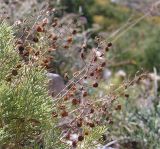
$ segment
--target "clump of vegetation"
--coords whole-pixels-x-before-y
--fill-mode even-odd
[[[104,80],[103,76],[106,68],[114,66],[125,66],[122,68],[130,70],[129,64],[134,65],[133,74],[138,66],[136,64],[144,58],[143,65],[149,70],[154,66],[158,67],[158,64],[149,56],[152,55],[159,61],[159,57],[155,53],[158,51],[157,45],[153,45],[151,40],[144,47],[144,56],[140,51],[138,59],[132,52],[126,51],[119,54],[116,50],[125,47],[130,47],[128,42],[142,38],[138,31],[144,24],[138,24],[134,30],[125,35],[125,43],[121,37],[122,33],[113,39],[108,37],[109,41],[105,41],[104,36],[100,37],[96,36],[98,28],[92,25],[93,21],[100,20],[103,26],[103,21],[104,17],[100,16],[101,12],[108,18],[107,27],[110,31],[115,28],[110,28],[113,23],[122,23],[129,15],[130,11],[127,9],[119,10],[120,6],[106,1],[107,11],[103,1],[86,2],[92,7],[88,12],[89,6],[83,7],[83,1],[75,2],[71,0],[71,4],[77,9],[70,9],[65,1],[59,1],[46,3],[42,1],[36,2],[33,6],[35,11],[25,11],[21,17],[19,13],[19,20],[14,21],[15,13],[10,23],[4,13],[5,19],[1,19],[0,28],[0,35],[1,39],[0,48],[0,63],[3,67],[0,68],[0,148],[57,148],[61,149],[72,148],[96,148],[105,146],[118,145],[130,148],[134,147],[139,148],[144,147],[155,148],[159,148],[159,131],[158,120],[159,102],[154,98],[158,98],[158,91],[157,82],[146,74],[138,74],[133,78],[129,80],[125,75],[114,76],[111,80]],[[48,82],[47,73],[57,73],[64,77],[65,83],[65,87],[56,95],[54,90],[48,90]],[[143,100],[146,96],[150,99],[151,107],[147,107],[145,110],[138,107],[140,103],[136,103],[136,98]],[[142,84],[147,80],[156,84],[156,96],[152,97],[152,87],[147,90]],[[91,12],[96,13],[96,10],[92,8],[98,5],[100,7],[99,16],[91,18]],[[24,6],[19,3],[17,8],[21,11]],[[76,12],[79,8],[79,14],[67,13],[72,11]],[[83,8],[88,18],[89,22],[82,12]],[[29,20],[27,15],[35,13]],[[116,46],[112,47],[116,40],[119,39]],[[120,62],[128,58],[129,62]],[[126,27],[134,25],[134,22]],[[153,34],[157,35],[156,40],[158,36],[153,30]],[[24,14],[26,20],[22,19]],[[157,51],[153,51],[149,49],[156,49]],[[11,3],[16,6],[18,3]],[[38,12],[37,8],[42,8]],[[123,11],[128,14],[123,15]],[[115,59],[118,63],[114,64]],[[140,41],[139,46],[143,44]],[[147,119],[148,115],[152,117]],[[11,22],[15,22],[13,26]],[[115,11],[112,11],[113,7]]]

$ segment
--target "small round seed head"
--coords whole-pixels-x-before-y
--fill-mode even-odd
[[[89,123],[89,125],[91,128],[95,127],[95,124],[93,123]]]
[[[83,141],[84,140],[84,136],[80,135],[79,137],[78,135],[78,141]]]
[[[38,25],[36,28],[36,31],[39,32],[44,32],[44,30],[42,26]]]
[[[125,97],[128,98],[129,98],[129,94],[125,94]]]
[[[108,44],[108,47],[111,47],[112,45],[112,43],[110,41]]]
[[[68,112],[64,110],[61,114],[62,117],[64,117],[68,116]]]
[[[82,121],[78,121],[77,123],[77,127],[82,127]]]
[[[70,35],[67,39],[67,42],[70,43],[71,43],[73,39]]]
[[[116,106],[115,110],[121,110],[121,108],[122,108],[120,104]]]
[[[75,30],[73,30],[72,33],[74,35],[78,32]]]
[[[72,142],[72,146],[76,148],[77,147],[77,143],[78,142],[74,141]]]
[[[105,49],[106,53],[107,52],[109,51],[109,47],[107,46]]]
[[[106,63],[107,62],[103,62],[101,65],[101,67],[105,67]]]
[[[40,42],[39,41],[38,37],[34,37],[33,40],[33,42],[38,43],[36,42]]]
[[[91,107],[90,113],[94,113],[94,109],[92,108]]]
[[[86,97],[88,94],[85,90],[83,93],[83,97]]]
[[[96,87],[94,88],[98,87],[98,83],[96,81],[93,85],[93,87]]]
[[[18,71],[15,69],[13,69],[12,72],[11,72],[13,76],[14,76],[18,75]]]
[[[72,98],[72,104],[75,105],[79,104],[79,99],[74,98],[73,100]]]

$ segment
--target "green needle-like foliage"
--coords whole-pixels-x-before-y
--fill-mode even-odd
[[[27,64],[21,62],[18,53],[14,49],[14,38],[13,34],[12,27],[8,26],[7,23],[2,22],[0,25],[0,148],[6,146],[10,148],[14,147],[18,148],[28,146],[32,146],[42,144],[48,146],[50,134],[53,127],[51,112],[51,100],[48,96],[46,88],[47,80],[44,69],[41,68],[30,62]],[[17,66],[20,65],[20,67]]]

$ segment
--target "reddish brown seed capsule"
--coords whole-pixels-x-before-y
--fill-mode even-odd
[[[67,101],[69,99],[66,95],[64,98],[64,101]]]
[[[78,141],[83,141],[84,140],[84,136],[80,135],[79,137],[78,135]]]
[[[68,140],[70,139],[70,133],[69,133],[64,137]]]
[[[116,105],[118,106],[114,109],[117,110],[121,110],[121,105]]]
[[[95,56],[93,60],[95,63],[97,61],[97,57]]]
[[[93,87],[96,87],[94,88],[98,87],[98,83],[96,81],[93,85]]]
[[[64,48],[67,49],[70,47],[68,45],[64,45]]]
[[[94,72],[92,72],[91,71],[90,76],[94,76]]]
[[[84,79],[87,79],[87,76],[84,76]]]
[[[90,113],[94,113],[94,109],[92,108],[90,111]]]
[[[23,54],[23,56],[29,56],[29,51],[25,51]]]
[[[107,62],[103,62],[101,65],[101,67],[105,67],[106,63]]]
[[[22,54],[23,54],[23,52],[25,49],[23,45],[20,45],[18,48],[19,53]]]
[[[55,35],[52,35],[52,40],[55,41],[59,38]]]
[[[83,93],[83,97],[86,97],[88,94],[85,90]]]
[[[33,40],[35,43],[39,42],[39,39],[36,37],[34,37]]]
[[[61,104],[63,105],[59,105],[59,109],[64,110],[66,108],[65,105]]]
[[[18,73],[16,69],[13,69],[12,71],[12,75],[16,76],[17,74],[18,76]]]
[[[52,117],[57,117],[58,115],[56,112],[52,112]]]
[[[82,127],[82,121],[78,121],[77,123],[77,127]]]
[[[62,117],[64,117],[68,116],[68,112],[64,110],[61,114]]]
[[[56,27],[58,23],[57,22],[53,22],[52,27]]]
[[[79,104],[79,99],[74,98],[73,100],[72,98],[72,104],[75,105]]]
[[[38,50],[35,54],[35,56],[38,56],[40,53]]]
[[[89,123],[89,125],[91,128],[95,127],[95,124],[93,123]]]
[[[108,47],[111,47],[112,45],[112,43],[110,41],[108,44]]]
[[[108,46],[107,48],[106,46],[105,51],[108,52],[109,50]]]
[[[6,78],[7,83],[8,82],[11,82],[12,78],[10,76]]]
[[[44,63],[48,63],[49,61],[46,59],[43,60]]]
[[[97,68],[97,73],[98,73],[102,72],[103,68],[102,67],[98,67],[100,68]]]
[[[89,135],[89,132],[87,131],[83,134],[88,135]]]
[[[129,98],[129,94],[125,94],[125,97],[128,98]]]
[[[67,38],[67,42],[70,43],[71,43],[73,39],[72,38],[71,36]]]
[[[78,142],[74,141],[72,142],[72,146],[76,148],[77,147],[77,143]]]
[[[78,32],[75,30],[73,30],[72,33],[74,35]]]
[[[37,32],[44,32],[44,30],[42,26],[38,25],[36,28]]]
[[[80,55],[83,60],[84,58],[84,53],[82,52],[81,51],[81,55]]]

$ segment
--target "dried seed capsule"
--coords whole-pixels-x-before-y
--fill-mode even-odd
[[[89,125],[91,128],[95,127],[95,124],[93,123],[89,123]]]
[[[80,55],[83,60],[84,58],[84,53],[82,52],[81,51],[81,55]]]
[[[77,127],[82,127],[82,121],[78,121],[77,123]]]
[[[38,25],[36,28],[36,31],[39,32],[44,32],[44,30],[42,26]]]
[[[125,97],[128,98],[129,98],[129,94],[125,94]]]
[[[80,135],[79,137],[78,135],[78,141],[83,141],[84,140],[84,136]]]
[[[73,140],[72,145],[75,149],[77,147],[77,143],[78,142],[74,141]]]
[[[23,45],[20,45],[18,48],[19,53],[22,54],[23,54],[23,52],[25,49]]]
[[[112,43],[110,41],[108,44],[108,47],[111,47],[112,45]]]
[[[120,104],[116,106],[118,107],[115,108],[115,110],[121,110],[121,105]]]
[[[101,65],[101,67],[105,67],[106,63],[107,62],[103,62]]]
[[[35,54],[35,56],[38,56],[40,53],[38,50]]]
[[[79,104],[79,99],[74,98],[72,101],[72,104],[75,105]]]
[[[107,137],[104,133],[102,136],[102,140],[105,141],[107,140]]]
[[[93,85],[93,87],[96,87],[94,88],[98,87],[98,83],[96,81]]]
[[[11,73],[13,73],[11,74],[15,76],[19,74],[18,73],[16,69],[13,69]]]
[[[84,76],[84,79],[87,79],[87,76]]]
[[[75,30],[73,30],[72,33],[74,35],[78,32]]]
[[[39,42],[39,39],[36,37],[34,37],[33,40],[35,43]]]
[[[91,107],[90,113],[94,113],[94,109],[92,108]]]
[[[69,99],[66,95],[64,98],[64,101],[67,101]]]
[[[64,110],[61,114],[62,117],[64,117],[68,116],[68,112]]]
[[[92,72],[91,71],[90,76],[94,76],[94,72]]]
[[[109,47],[107,46],[105,49],[106,53],[107,52],[109,51]]]
[[[56,112],[52,112],[52,117],[57,117],[58,115]]]
[[[72,39],[71,35],[69,38],[68,36],[67,42],[70,43],[71,43],[73,39]]]
[[[95,56],[93,60],[95,63],[97,60],[97,56]]]
[[[9,75],[6,79],[7,82],[11,82],[12,79]]]
[[[52,27],[56,27],[58,23],[57,22],[53,22]]]
[[[83,93],[83,97],[86,97],[88,94],[85,90]]]
[[[70,47],[68,45],[64,45],[64,48],[67,49]]]

